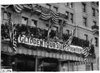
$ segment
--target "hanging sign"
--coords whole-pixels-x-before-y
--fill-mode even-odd
[[[74,53],[82,54],[83,50],[83,49],[78,48],[80,47],[68,46],[62,46],[64,45],[59,42],[54,42],[50,41],[48,42],[43,39],[34,38],[32,37],[28,37],[24,35],[19,35],[18,39],[18,43],[22,43],[33,46],[38,46],[47,48],[52,49],[60,50]]]

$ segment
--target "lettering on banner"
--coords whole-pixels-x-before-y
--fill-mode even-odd
[[[70,47],[66,45],[64,45],[59,42],[46,41],[43,39],[34,38],[25,36],[26,35],[19,35],[18,40],[19,43],[22,43],[34,46],[39,46],[51,49],[53,49],[65,51],[76,53],[81,54],[83,52],[82,49],[73,47]]]

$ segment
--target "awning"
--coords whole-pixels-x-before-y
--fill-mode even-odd
[[[84,62],[84,59],[83,58],[76,55],[70,54],[61,53],[57,52],[59,53],[55,52],[57,53],[52,52],[48,52],[44,50],[37,50],[39,49],[36,50],[30,49],[20,46],[19,48],[18,46],[16,53],[14,54],[21,54],[30,55],[43,57],[56,58],[62,60],[66,60],[79,61]],[[11,47],[6,44],[2,44],[1,49],[1,51],[11,53],[13,53],[13,51]],[[86,64],[88,62],[94,62],[94,59],[88,58],[86,62],[85,60]]]

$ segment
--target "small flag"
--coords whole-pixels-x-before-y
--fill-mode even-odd
[[[13,28],[13,34],[12,32],[13,38],[12,37],[13,41],[11,42],[13,42],[13,46],[12,46],[15,53],[17,47],[17,43],[16,34],[16,25],[14,23]]]
[[[21,13],[24,8],[24,6],[20,4],[17,4],[13,5],[14,8],[17,13]]]

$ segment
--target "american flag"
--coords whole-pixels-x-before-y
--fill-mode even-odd
[[[17,13],[21,13],[24,8],[25,7],[21,4],[17,4],[13,5],[14,8]]]
[[[40,16],[41,19],[46,20],[50,19],[51,17],[51,15],[50,14],[46,14],[42,12]]]
[[[89,42],[89,47],[83,47],[84,50],[83,51],[84,57],[85,55],[85,61],[86,59],[89,55],[90,53],[89,52],[91,49],[93,37]]]
[[[52,11],[50,11],[50,13],[52,17],[52,21],[56,24],[58,24],[59,16],[59,14]]]
[[[13,38],[12,43],[12,47],[14,51],[15,52],[16,52],[17,44],[16,31],[16,25],[14,23],[13,28],[13,30],[12,37],[13,35],[12,40]]]
[[[64,46],[67,46],[65,45],[69,46],[72,42],[76,29],[76,27],[72,30],[71,35],[67,41],[65,43],[64,41]]]

